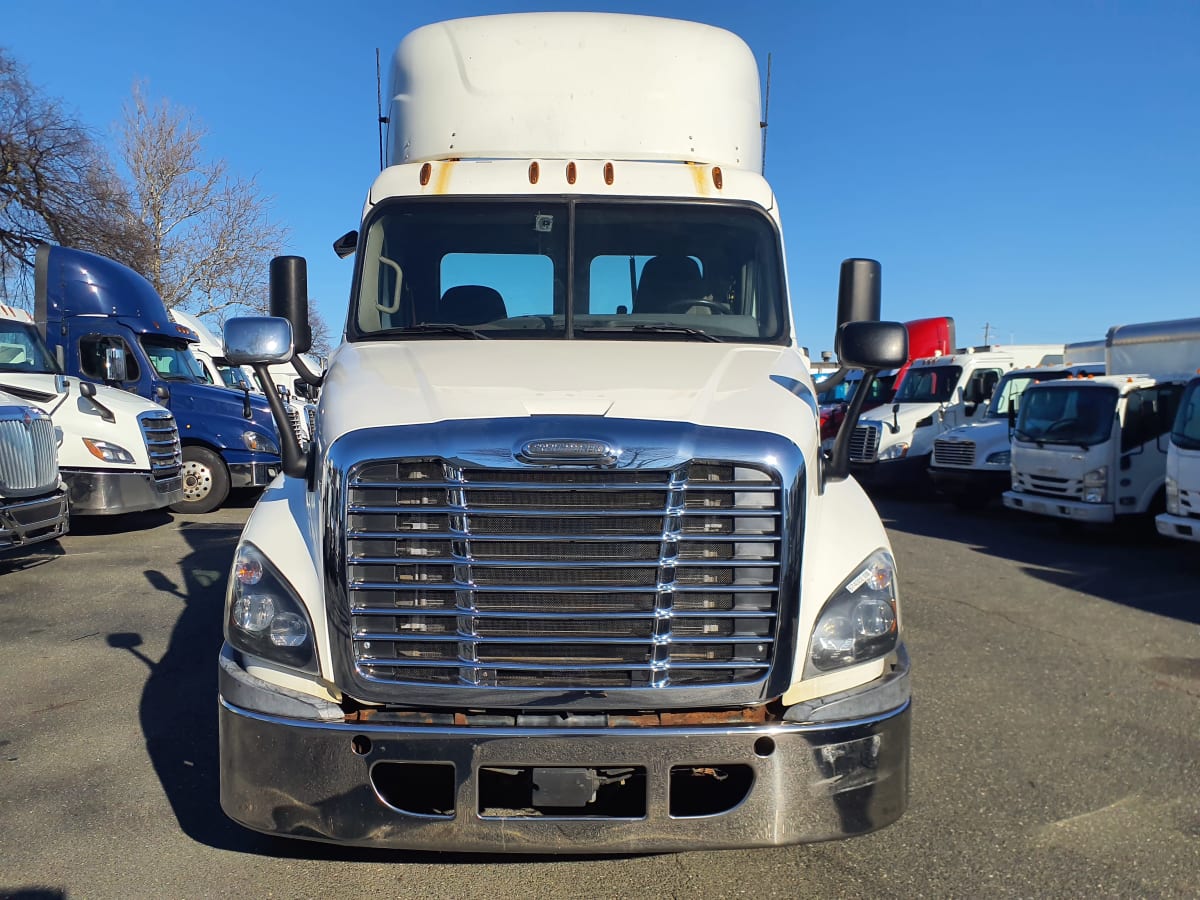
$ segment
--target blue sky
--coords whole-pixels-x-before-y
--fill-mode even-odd
[[[693,19],[732,29],[751,45],[765,74],[768,53],[772,65],[766,170],[784,217],[792,297],[801,342],[817,350],[832,345],[839,261],[866,255],[882,261],[884,318],[954,315],[960,344],[982,342],[986,324],[993,342],[1042,342],[1098,339],[1114,324],[1200,315],[1200,2],[1081,0],[981,2],[615,2],[413,3],[311,2],[106,3],[46,0],[7,6],[0,41],[27,69],[30,79],[102,134],[109,135],[135,80],[146,80],[150,96],[192,109],[210,131],[206,148],[273,197],[272,215],[291,231],[287,251],[308,257],[311,295],[336,334],[344,319],[352,262],[334,257],[332,239],[356,226],[365,193],[378,168],[375,49],[386,59],[405,32],[430,21],[484,13],[563,9],[608,10]]]

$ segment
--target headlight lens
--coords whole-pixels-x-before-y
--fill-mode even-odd
[[[877,458],[881,461],[892,460],[903,458],[907,454],[909,447],[909,443],[898,443],[879,451]]]
[[[1107,499],[1107,466],[1102,466],[1083,475],[1083,501],[1090,503],[1104,503]]]
[[[985,460],[986,464],[1000,466],[1009,467],[1011,460],[1011,450],[1003,450],[988,455]]]
[[[898,640],[898,617],[894,560],[887,551],[879,550],[861,564],[824,606],[813,630],[810,646],[810,663],[817,672],[826,672],[886,655],[896,647]]]
[[[1179,486],[1177,480],[1171,476],[1167,476],[1165,483],[1166,503],[1166,512],[1172,515],[1181,515],[1180,497]]]
[[[247,449],[255,451],[277,455],[279,454],[279,448],[275,442],[261,433],[253,431],[245,431],[242,436],[243,442]]]
[[[91,454],[104,462],[115,463],[132,464],[134,459],[131,453],[121,446],[100,439],[82,438],[83,442]]]
[[[313,630],[306,610],[289,585],[253,544],[244,543],[239,546],[231,573],[225,631],[226,639],[230,645],[246,653],[301,670],[315,673],[317,669],[313,638]]]

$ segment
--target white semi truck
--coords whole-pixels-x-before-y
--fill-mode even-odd
[[[1005,373],[1015,368],[1062,363],[1063,344],[1026,345],[970,347],[914,360],[899,387],[892,405],[877,408],[864,415],[853,433],[850,445],[851,473],[866,486],[884,488],[924,489],[928,484],[927,471],[937,436],[982,416],[996,386]]]
[[[1165,484],[1165,511],[1156,516],[1156,526],[1159,533],[1165,536],[1192,541],[1200,541],[1200,377],[1192,379],[1185,388],[1170,435],[1170,445],[1167,452]]]
[[[62,481],[57,462],[57,434],[50,417],[19,397],[0,391],[0,554],[20,551],[34,544],[55,539],[67,533],[69,526],[67,490]]]
[[[127,391],[62,375],[62,370],[27,311],[0,304],[0,388],[48,414],[61,436],[57,461],[70,496],[70,515],[113,515],[164,508],[183,499],[181,448],[177,426],[170,410]]]
[[[759,76],[752,51],[734,34],[708,25],[629,15],[558,13],[480,17],[425,26],[406,37],[394,56],[385,168],[369,189],[360,231],[338,243],[355,249],[354,283],[344,337],[324,372],[315,439],[306,453],[282,427],[286,471],[254,507],[235,554],[219,668],[221,805],[234,820],[263,832],[366,846],[507,852],[631,852],[787,844],[856,835],[892,823],[907,807],[910,693],[895,563],[880,517],[848,472],[845,430],[827,457],[820,452],[815,388],[791,320],[778,205],[761,171]],[[262,371],[308,348],[305,261],[286,256],[272,263],[272,317],[226,322],[226,356]],[[839,298],[838,360],[873,373],[907,360],[904,325],[879,321],[879,264],[846,260]]]
[[[1011,433],[1022,394],[1027,387],[1038,382],[1091,374],[1103,374],[1104,340],[1066,344],[1062,365],[1015,369],[1005,374],[996,387],[984,415],[967,424],[950,430],[935,439],[928,472],[935,488],[956,506],[963,509],[977,509],[1002,496],[1003,492],[1011,487]]]
[[[1025,393],[1015,425],[1012,444],[1012,489],[1002,494],[1005,507],[1080,523],[1111,523],[1120,518],[1152,514],[1166,507],[1166,459],[1170,432],[1185,384],[1200,365],[1200,318],[1116,326],[1107,331],[1105,375],[1032,385]]]

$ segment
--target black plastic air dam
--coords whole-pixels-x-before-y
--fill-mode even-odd
[[[221,800],[224,812],[247,827],[269,833],[353,845],[386,848],[494,852],[636,853],[782,845],[834,839],[872,831],[896,821],[907,806],[910,726],[909,704],[881,716],[841,723],[728,727],[572,729],[368,726],[284,719],[235,708],[223,699],[220,706]],[[595,768],[600,760],[606,770],[624,766],[645,770],[645,814],[639,818],[578,816],[479,816],[480,769]],[[372,783],[371,768],[384,763],[453,765],[456,776],[453,815],[404,813],[382,800]],[[721,813],[673,816],[670,782],[686,777],[681,768],[739,766],[750,768],[754,781],[743,799]],[[759,755],[766,747],[763,737],[774,743],[772,753]],[[444,794],[433,802],[439,810],[447,803]]]

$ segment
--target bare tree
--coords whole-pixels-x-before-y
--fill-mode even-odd
[[[120,150],[130,173],[133,212],[147,235],[150,250],[139,269],[155,287],[168,307],[185,306],[199,315],[217,313],[219,318],[248,311],[265,312],[267,300],[266,282],[269,258],[281,251],[285,230],[268,219],[270,200],[260,194],[254,178],[232,177],[224,160],[207,161],[201,150],[207,132],[191,112],[162,101],[151,105],[140,84],[135,84],[120,127]]]
[[[98,252],[132,264],[144,255],[147,245],[140,224],[130,216],[129,197],[102,149],[85,128],[54,99],[43,96],[29,80],[23,68],[0,47],[0,297],[13,301],[28,293],[37,245],[52,242]]]
[[[335,345],[330,326],[326,320],[318,314],[310,300],[309,320],[312,339],[311,352],[317,356],[323,358],[328,357]]]

